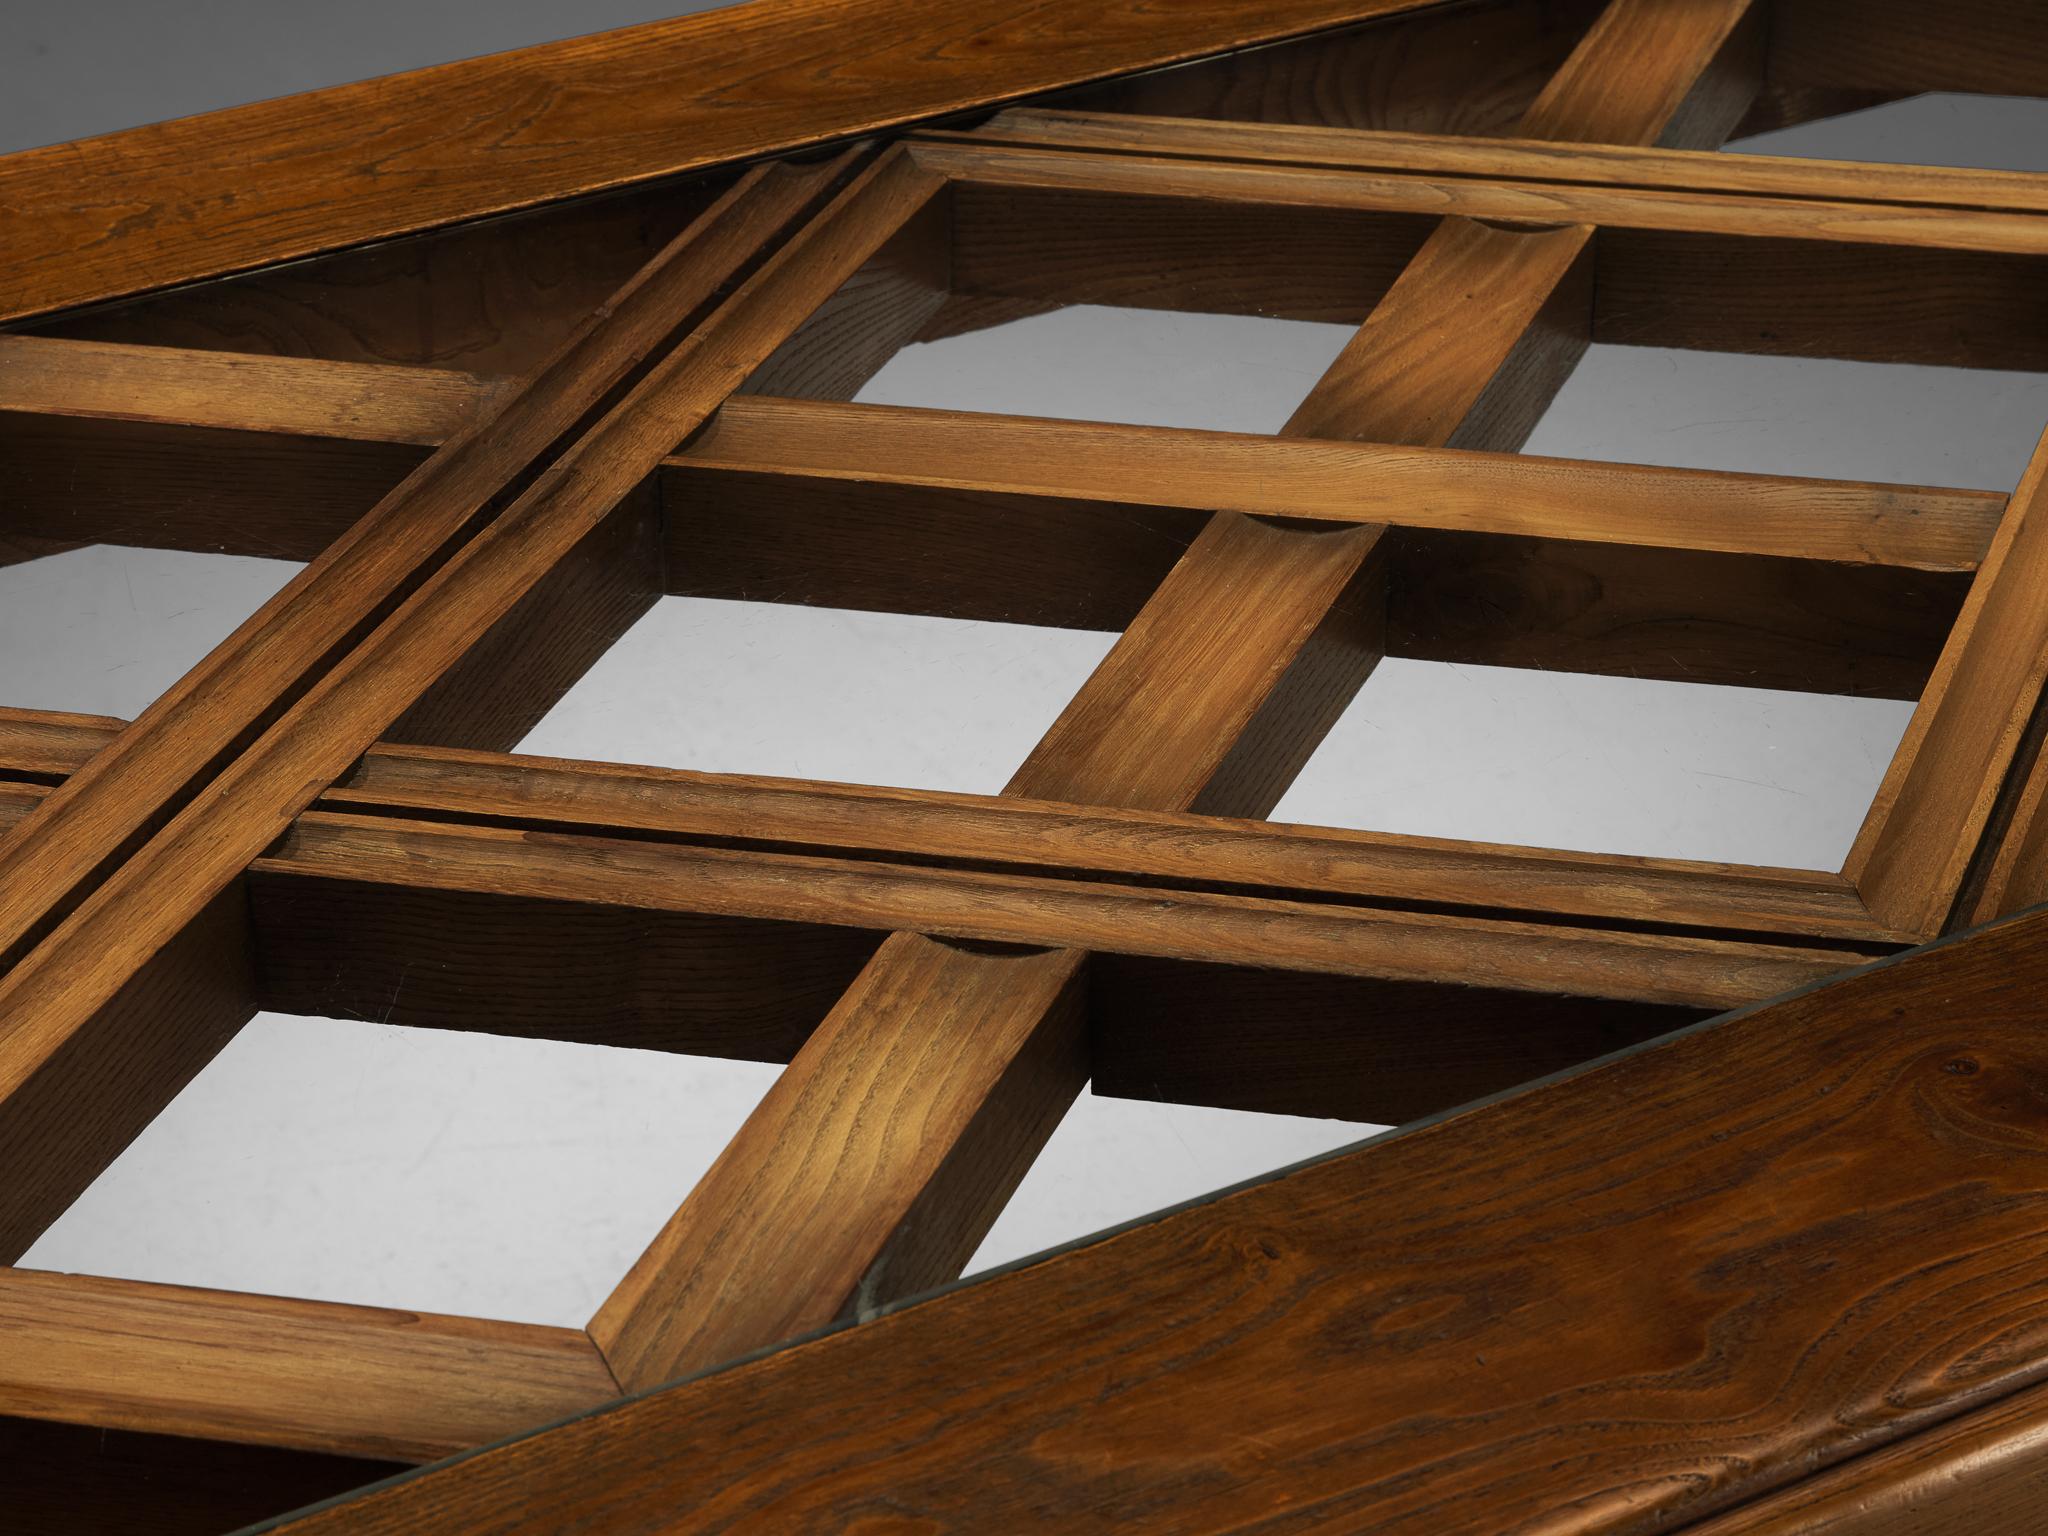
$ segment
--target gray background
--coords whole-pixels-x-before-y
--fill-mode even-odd
[[[27,1256],[32,1266],[579,1325],[773,1080],[771,1067],[265,1015],[250,1027]],[[1622,852],[1831,868],[1839,863],[1910,710],[1897,703],[1395,661],[1383,665],[1276,815],[1285,820]],[[524,745],[547,754],[970,790],[996,790],[1110,644],[1108,635],[667,598],[605,658]],[[1535,453],[2010,490],[2048,415],[2048,381],[2032,376],[1596,347],[1529,444]],[[241,4],[10,6],[0,36],[0,150],[674,13],[674,4]],[[1344,342],[1346,328],[1267,320],[1078,308],[902,353],[861,399],[1270,432]],[[0,704],[132,715],[291,575],[286,563],[97,547],[0,571]],[[1082,1098],[975,1263],[997,1263],[1361,1136],[1363,1126]],[[1753,151],[2048,170],[2048,119],[2037,102],[1930,97],[1750,142]]]

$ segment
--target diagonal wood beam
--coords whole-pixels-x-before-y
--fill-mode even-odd
[[[9,211],[9,239],[0,255],[0,320],[55,310],[860,134],[1047,90],[1419,8],[1418,0],[1193,0],[1175,6],[1170,27],[1150,11],[1113,12],[1083,1],[883,0],[852,9],[822,0],[758,0],[754,3],[326,89],[0,158],[0,205]]]
[[[757,172],[678,237],[621,292],[614,307],[584,326],[525,386],[453,436],[322,555],[143,713],[117,742],[52,795],[29,828],[0,843],[0,962],[16,958],[78,903],[113,865],[186,803],[339,655],[382,620],[486,520],[498,499],[516,493],[559,456],[575,426],[652,355],[734,274],[806,208],[832,179],[822,168],[793,171],[778,167]]]
[[[2039,1510],[2010,1496],[2038,1486],[2042,1376],[2048,1357],[2048,1130],[2038,998],[2048,983],[2048,918],[2035,914],[1676,1035],[890,1312],[281,1523],[289,1536],[382,1536],[434,1523],[509,1536],[574,1521],[587,1533],[904,1525],[953,1530],[1367,1530],[1392,1536],[1494,1536],[1505,1530],[1644,1536],[1722,1514],[1704,1533],[1970,1531],[2031,1531]],[[1850,1478],[1857,1457],[1915,1470],[1929,1506]]]
[[[97,1426],[418,1462],[437,1459],[608,1401],[618,1392],[587,1336],[574,1330],[26,1270],[0,1269],[0,1414]]]
[[[600,527],[675,445],[933,194],[939,184],[898,156],[884,155],[719,305],[709,319],[671,347],[497,515],[280,714],[273,703],[260,716],[267,726],[190,802],[0,979],[0,1151],[17,1173],[0,1191],[0,1255],[19,1254],[221,1043],[217,1029],[195,1036],[160,1018],[143,1034],[102,1012],[162,947],[233,886],[251,860],[486,633]],[[774,231],[836,181],[845,162],[763,182]],[[78,804],[72,785],[108,782],[98,770],[128,742],[156,740],[147,715],[49,798]],[[53,823],[47,806],[0,843],[0,852],[43,849],[36,828]],[[639,307],[627,301],[606,316],[630,327]]]
[[[1071,950],[996,957],[901,934],[886,945],[590,1323],[620,1383],[635,1389],[726,1360],[903,1294],[899,1283],[933,1278],[960,1248],[956,1223],[938,1223],[928,1255],[910,1260],[933,1189],[942,1185],[961,1211],[994,1215],[1050,1131],[1043,1075],[1032,1074],[1028,1110],[1005,1112],[1005,1056],[1065,1064],[1064,1096],[1078,1094],[1087,1069],[1071,1032],[1069,1000],[1084,957]],[[1009,792],[1046,798],[1257,815],[1270,808],[1377,661],[1384,618],[1375,559],[1381,527],[1307,531],[1225,513],[1214,518],[1012,780]],[[1441,225],[1287,427],[1289,435],[1356,437],[1396,443],[1515,446],[1582,350],[1591,316],[1584,261],[1591,229],[1521,234],[1452,220]],[[1744,0],[1687,1],[1683,22],[1644,34],[1649,4],[1617,0],[1531,109],[1531,120],[1553,135],[1655,140],[1744,23]],[[948,1139],[997,1120],[1012,1131],[1006,1147],[976,1137],[975,1188],[962,1189]],[[872,1135],[869,1105],[918,1104],[919,1134]],[[1612,76],[1631,71],[1627,99],[1646,102],[1624,132],[1614,128]],[[956,1058],[964,1070],[912,1086],[899,1075]],[[853,1147],[861,1160],[857,1186],[834,1174]]]
[[[2048,434],[2043,434],[1939,660],[1843,868],[1873,912],[1900,931],[1930,937],[1947,921],[2006,775],[2016,760],[2048,679],[2048,609],[2040,596],[2048,587]]]

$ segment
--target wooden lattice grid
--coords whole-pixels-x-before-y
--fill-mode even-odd
[[[1404,1120],[1690,1018],[1785,992],[2048,894],[2031,730],[2048,654],[2048,448],[2011,495],[1536,459],[1515,450],[1591,339],[2035,367],[2047,196],[2032,177],[1708,155],[1752,107],[1765,32],[1747,0],[1612,1],[1503,140],[1030,107],[778,162],[672,194],[695,215],[543,363],[497,375],[124,342],[122,310],[0,339],[11,542],[21,557],[113,536],[128,507],[78,491],[78,456],[110,450],[120,473],[249,455],[257,495],[306,494],[259,530],[266,550],[318,558],[135,723],[14,711],[0,718],[0,1053],[0,1240],[16,1258],[258,1006],[364,1012],[429,935],[455,956],[397,1020],[790,1058],[778,1084],[583,1332],[35,1273],[0,1274],[0,1411],[35,1417],[380,1458],[424,1461],[748,1354],[952,1279],[1091,1072],[1199,1101]],[[1289,826],[1262,821],[1383,654],[1465,658],[1918,697],[1911,725],[1842,870],[1760,869]],[[524,759],[505,751],[663,590],[1118,628],[1121,638],[999,798]],[[1357,318],[1357,336],[1273,437],[845,404],[899,346],[1068,302],[1128,299],[1166,271],[1185,307]],[[1536,1037],[1466,1075],[1389,1072],[1366,1111],[1316,1066],[1232,1037],[1263,1004],[1356,983]],[[739,957],[688,1009],[613,993],[574,966],[521,1017],[526,957],[624,915],[686,971],[714,946]],[[1936,648],[1867,646],[1852,623],[1794,625],[1774,657],[1755,616],[1795,586],[1822,617],[1913,607]],[[1868,305],[1815,303],[1798,285],[1841,268],[1935,296],[1874,335]],[[1630,642],[1630,590],[1684,590],[1696,622],[1644,654]],[[1604,607],[1543,630],[1540,592],[1559,569],[1588,573]],[[243,508],[191,498],[172,540],[233,548]],[[1486,624],[1448,623],[1474,561],[1512,596]],[[1335,251],[1338,279],[1275,296],[1289,255]],[[358,522],[345,494],[405,476]],[[819,989],[853,979],[814,1029]]]

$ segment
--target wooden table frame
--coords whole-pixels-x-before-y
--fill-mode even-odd
[[[1819,0],[1610,0],[1541,61],[1502,134],[1426,133],[1160,115],[1132,104],[1526,10],[1501,0],[1465,15],[1405,17],[1091,95],[873,140],[867,130],[1168,60],[1142,27],[1086,69],[933,81],[887,113],[788,121],[746,147],[807,154],[740,167],[638,144],[631,177],[561,166],[445,207],[432,187],[394,186],[376,219],[104,251],[91,262],[0,251],[0,475],[0,562],[103,541],[309,560],[297,579],[136,721],[0,709],[0,1259],[14,1261],[259,1007],[787,1062],[783,1077],[584,1331],[0,1269],[0,1416],[379,1462],[427,1462],[625,1397],[621,1425],[752,1392],[786,1367],[707,1373],[825,1328],[976,1316],[976,1287],[892,1310],[956,1276],[1081,1085],[1201,1103],[1396,1122],[1448,1119],[1269,1186],[1306,1240],[1349,1172],[1506,1146],[1606,1083],[1727,1072],[1773,1016],[1803,1021],[1783,1049],[1821,1051],[1896,978],[2020,965],[2019,925],[1889,958],[2048,898],[2042,694],[2048,666],[2048,437],[2013,494],[1548,460],[1515,451],[1586,345],[1597,340],[2002,367],[2048,366],[2048,193],[2039,177],[1708,153],[1767,98],[1784,107],[1824,12],[1849,40],[1918,36],[1898,0],[1846,21]],[[1383,654],[1916,698],[1911,724],[1842,869],[1800,870],[1588,854],[1273,823],[1267,813]],[[536,759],[509,748],[665,592],[1102,628],[1120,639],[1001,796],[980,796]],[[854,405],[847,400],[902,346],[1079,301],[1344,319],[1359,331],[1281,434],[1263,436]],[[448,281],[404,245],[272,263],[409,230],[456,265],[557,239],[604,253],[526,321],[499,326],[476,369],[370,334],[361,305]],[[1790,1437],[1737,1474],[1646,1497],[1658,1528],[1767,1495],[1853,1447]],[[1585,1491],[1558,1465],[1504,1472],[1497,1500],[1364,1504],[1389,1521],[1551,1518]],[[1924,66],[2048,92],[2048,31],[1984,0],[1981,51]],[[307,1529],[406,1529],[408,1487],[494,1500],[512,1447],[304,1521]],[[1207,6],[1198,53],[1403,9]],[[1457,1106],[1788,992],[1801,994],[1465,1115]],[[1975,1410],[2036,1371],[2030,1354],[2003,1377],[1886,1421],[1894,1438]],[[705,166],[712,170],[487,226],[460,220]],[[58,199],[41,151],[0,165],[29,211]],[[1088,1248],[988,1286],[1093,1283]],[[1592,1504],[1557,1531],[1648,1530],[1652,1515]],[[1172,1244],[1221,1216],[1186,1212],[1101,1250]],[[783,1353],[851,1361],[859,1328]],[[1910,90],[1866,58],[1841,90]],[[1951,1059],[1997,1076],[2000,1050],[1957,1043]],[[525,282],[483,259],[485,292]],[[1883,295],[1917,302],[1880,331]],[[398,987],[430,942],[432,974]]]

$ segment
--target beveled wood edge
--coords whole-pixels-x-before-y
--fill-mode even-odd
[[[1693,1007],[1734,1008],[1869,962],[1890,946],[1745,938],[1674,928],[1604,929],[1564,920],[1323,901],[933,865],[311,810],[299,817],[277,846],[249,867],[268,878],[338,881],[354,885],[885,931],[918,932],[947,938],[1394,981],[1425,982]],[[0,782],[0,832],[29,812],[44,792],[40,785]]]
[[[28,1269],[0,1269],[0,1415],[416,1462],[432,1461],[587,1409],[618,1396],[618,1387],[584,1330]]]
[[[964,139],[907,139],[919,164],[954,181],[976,185],[1131,195],[1178,196],[1248,204],[1462,217],[1538,229],[1569,225],[2019,255],[2048,254],[2048,230],[2030,213],[1711,193],[1693,193],[1547,181],[1480,180],[1456,176],[1205,159],[1142,158],[1111,152],[985,143]]]
[[[450,817],[487,825],[567,830],[600,836],[714,838],[798,849],[873,852],[916,861],[948,860],[1183,881],[1206,887],[1324,894],[1402,902],[1763,933],[1821,941],[1886,943],[1898,937],[1874,924],[1845,879],[1828,872],[1563,851],[1184,813],[1144,811],[1026,799],[387,744],[371,750],[316,803],[321,811]],[[0,708],[0,773],[52,777],[73,771],[118,729],[118,722]]]
[[[280,844],[250,867],[256,873],[691,913],[920,933],[954,939],[1063,948],[1403,981],[1432,981],[1690,1006],[1737,1007],[1873,959],[1871,953],[1685,934],[1582,928],[1560,924],[978,871],[314,811],[301,816]]]
[[[1443,134],[1019,106],[1005,109],[974,129],[916,129],[919,140],[1091,149],[1103,152],[1371,171],[1449,174],[1480,179],[1693,192],[1714,191],[1816,202],[1924,206],[1951,212],[2048,212],[2048,175],[2015,171],[1589,143],[1566,143],[1529,137]]]

